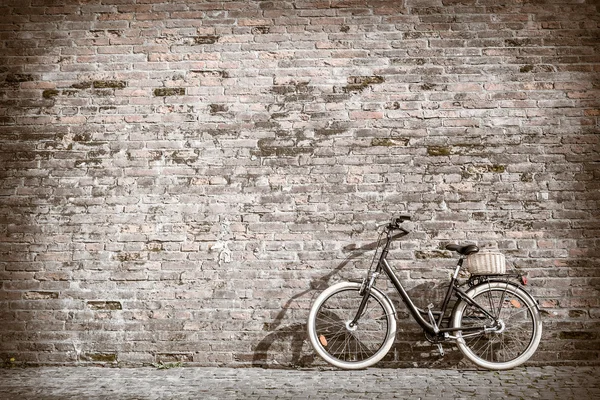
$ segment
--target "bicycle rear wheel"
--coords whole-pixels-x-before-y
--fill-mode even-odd
[[[457,344],[462,353],[474,363],[484,368],[495,370],[503,370],[516,367],[527,361],[535,352],[539,344],[542,333],[542,321],[537,305],[531,296],[519,287],[511,283],[503,282],[486,282],[476,286],[466,293],[469,297],[495,318],[490,318],[479,309],[463,301],[459,302],[454,311],[452,319],[452,326],[463,329],[457,331]],[[475,326],[497,327],[485,333],[464,329]]]
[[[369,367],[381,360],[387,353],[395,340],[396,328],[395,311],[389,299],[374,287],[371,291],[365,309],[356,326],[350,326],[350,322],[354,319],[363,297],[358,293],[362,284],[351,282],[343,282],[332,286],[324,291],[314,302],[309,315],[308,324],[308,334],[312,345],[317,353],[327,362],[342,369],[361,369]]]

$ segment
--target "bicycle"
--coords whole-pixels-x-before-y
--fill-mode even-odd
[[[534,353],[539,345],[542,333],[542,323],[538,302],[522,287],[528,283],[526,277],[518,274],[473,275],[465,282],[460,282],[459,273],[466,258],[480,251],[475,244],[462,245],[448,244],[445,249],[459,253],[459,259],[440,309],[435,311],[432,303],[425,310],[416,306],[387,261],[390,244],[399,230],[401,237],[410,233],[400,225],[409,220],[410,216],[400,216],[387,225],[380,235],[377,247],[382,249],[379,259],[375,264],[377,250],[365,278],[357,281],[351,280],[338,283],[324,290],[313,303],[309,315],[307,327],[311,344],[320,357],[330,364],[343,369],[362,369],[372,366],[383,359],[394,343],[396,334],[396,310],[388,296],[375,287],[376,280],[382,273],[390,280],[412,316],[425,332],[426,339],[437,346],[440,354],[444,355],[443,342],[455,342],[460,350],[467,358],[480,367],[492,370],[502,370],[514,368],[526,362]],[[456,302],[448,315],[449,302],[455,296]],[[384,233],[386,237],[385,243],[380,246]]]

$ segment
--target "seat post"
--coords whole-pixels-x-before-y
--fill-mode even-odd
[[[456,280],[458,277],[458,275],[463,264],[464,259],[462,256],[458,261],[453,277],[453,280]]]

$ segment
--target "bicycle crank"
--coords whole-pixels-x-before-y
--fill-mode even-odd
[[[446,339],[445,337],[438,334],[434,336],[433,336],[427,332],[425,332],[425,336],[426,340],[433,344],[437,347],[441,357],[445,357],[445,352],[442,346],[441,342],[445,340]]]

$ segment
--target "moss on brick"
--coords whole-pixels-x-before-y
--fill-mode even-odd
[[[315,91],[313,87],[309,86],[309,82],[294,82],[284,85],[277,85],[273,86],[271,90],[274,94],[286,96],[284,100],[285,103],[295,102],[297,101],[314,99],[315,98],[309,94]]]
[[[71,88],[83,90],[84,89],[88,89],[92,87],[92,82],[88,81],[85,81],[83,82],[76,83],[70,86],[73,87]]]
[[[142,256],[138,253],[126,253],[124,252],[122,253],[117,254],[117,259],[122,262],[133,261],[140,260]]]
[[[452,254],[451,253],[438,250],[435,250],[431,251],[416,251],[414,256],[418,259],[423,259],[442,258],[452,258]]]
[[[116,80],[96,80],[98,81],[93,81],[93,87],[95,88],[99,88],[103,89],[107,88],[118,89],[122,89],[126,87],[127,86],[127,82],[126,81]]]
[[[122,310],[122,306],[121,302],[117,301],[88,301],[87,303],[89,308],[95,310]]]
[[[347,80],[349,84],[356,84],[365,85],[380,84],[382,83],[386,80],[381,76],[373,75],[375,76],[350,76]]]
[[[293,157],[302,154],[312,154],[314,151],[314,149],[310,147],[292,147],[274,146],[272,147],[266,146],[257,151],[253,152],[253,154],[263,156],[272,156],[289,157]]]
[[[209,44],[213,44],[217,42],[219,38],[219,36],[211,35],[201,35],[203,36],[198,36],[194,38],[194,43],[198,45]]]
[[[56,299],[60,296],[58,292],[36,291],[32,291],[30,292],[25,292],[23,296],[25,299],[36,300],[52,299]]]
[[[521,73],[543,73],[556,72],[556,68],[552,65],[548,64],[540,64],[534,65],[528,64],[521,67],[520,70]]]
[[[185,88],[156,88],[154,91],[154,96],[158,97],[175,96],[181,95],[185,95]]]
[[[488,166],[488,171],[494,173],[504,173],[506,169],[504,165],[490,165],[492,166]]]
[[[44,90],[42,94],[42,97],[46,99],[50,99],[55,97],[59,95],[59,91],[55,89],[46,89],[48,90]]]
[[[375,146],[391,147],[398,146],[405,146],[407,145],[409,141],[408,139],[400,138],[373,138],[370,145]]]
[[[5,82],[12,84],[18,84],[18,83],[34,81],[35,79],[34,75],[28,74],[8,74],[5,79]]]
[[[420,86],[422,90],[427,91],[431,91],[436,89],[438,85],[430,83],[425,83]]]
[[[596,340],[598,336],[597,333],[593,332],[585,331],[563,331],[559,333],[559,338],[565,340]]]
[[[312,154],[315,150],[311,147],[306,147],[275,145],[272,139],[262,139],[258,141],[258,145],[259,149],[252,151],[253,155],[265,157],[273,156],[286,157],[293,157],[297,156],[301,154]]]
[[[268,34],[270,31],[270,27],[266,26],[258,26],[260,27],[256,27],[252,28],[251,33],[255,35]]]
[[[568,312],[569,317],[573,318],[577,318],[586,317],[588,314],[589,313],[585,310],[569,310],[569,314]]]
[[[452,154],[451,149],[450,147],[436,146],[431,146],[427,148],[427,151],[428,155],[433,156],[448,156]]]
[[[531,45],[532,44],[532,40],[528,38],[516,38],[514,39],[506,39],[505,42],[506,47],[526,47]]]
[[[351,76],[347,78],[348,85],[341,89],[346,93],[361,92],[369,86],[383,83],[386,80],[381,76],[374,75],[376,76]]]
[[[86,353],[81,356],[82,361],[87,361],[100,362],[109,363],[116,362],[117,360],[117,354],[113,353],[103,353],[100,352],[96,353]]]
[[[213,114],[223,113],[228,111],[228,106],[223,104],[210,104],[209,107],[210,113]]]
[[[523,182],[533,182],[534,178],[534,177],[533,173],[523,173],[520,178],[520,181]]]
[[[533,71],[534,67],[533,65],[526,65],[522,67],[521,66],[520,71],[522,73],[527,73]]]
[[[75,168],[84,167],[96,167],[101,165],[103,160],[99,159],[85,159],[83,160],[76,160],[74,164]]]
[[[198,74],[204,76],[208,77],[229,78],[230,76],[228,72],[224,70],[190,70],[190,73]]]
[[[325,128],[321,129],[316,129],[315,131],[315,135],[320,136],[331,136],[344,134],[347,130],[348,129],[338,128]]]

